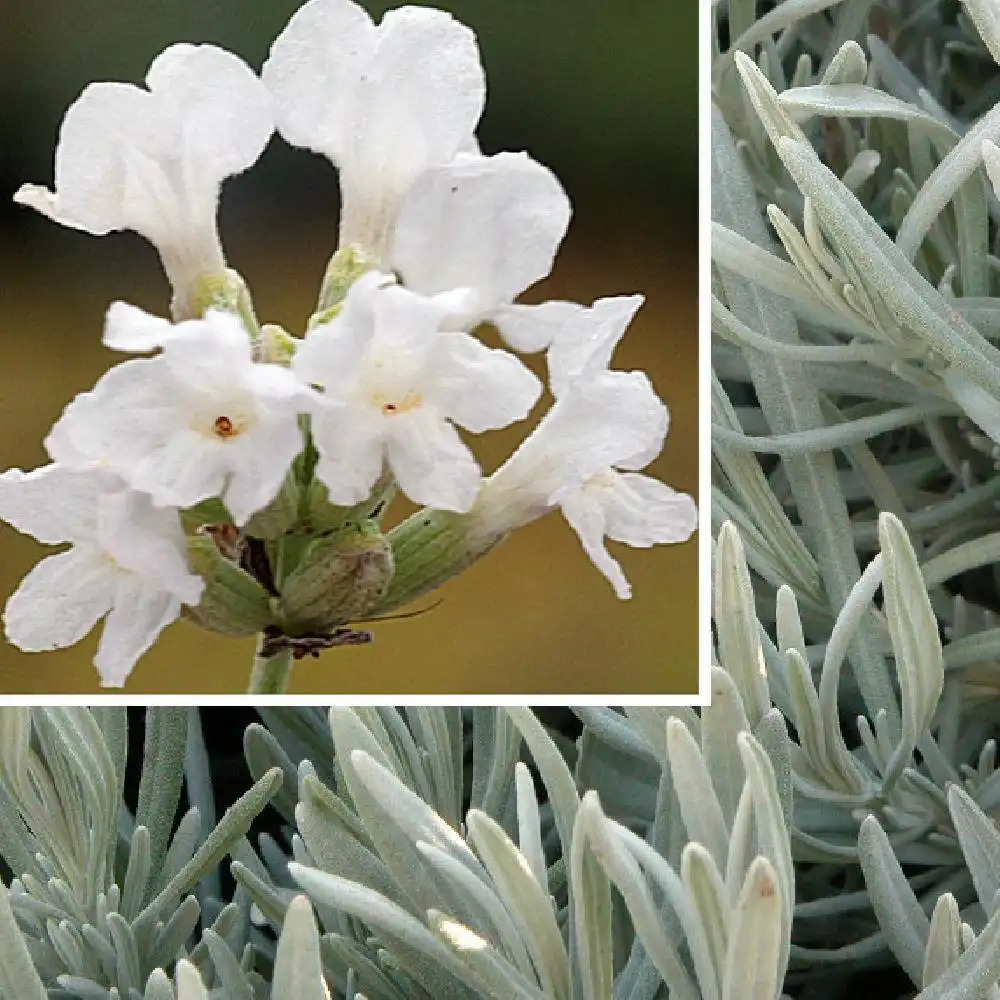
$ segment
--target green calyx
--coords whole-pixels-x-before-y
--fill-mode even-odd
[[[294,568],[280,584],[277,605],[282,631],[289,636],[324,635],[349,622],[361,619],[384,595],[392,579],[394,567],[392,548],[374,521],[367,520],[346,524],[308,542],[303,548]]]
[[[275,498],[264,508],[253,515],[244,529],[247,535],[262,540],[276,540],[296,529],[299,521],[304,486],[294,472],[287,474]]]
[[[319,532],[294,530],[268,542],[228,525],[205,525],[188,541],[190,567],[207,581],[202,604],[186,611],[187,616],[204,627],[228,635],[250,635],[270,628],[289,638],[326,637],[346,625],[372,620],[418,600],[461,572],[502,542],[504,534],[483,535],[475,518],[439,510],[420,510],[384,535],[377,520],[384,504],[374,496],[356,508],[330,508],[324,517],[335,525]],[[376,517],[365,516],[374,509]]]
[[[496,546],[506,536],[497,533],[485,534],[480,516],[429,509],[420,510],[385,534],[379,524],[398,487],[390,473],[383,473],[364,502],[348,507],[331,504],[327,488],[314,476],[317,456],[307,433],[307,443],[272,502],[238,530],[218,500],[208,501],[187,513],[184,525],[195,533],[188,542],[190,567],[207,582],[202,604],[184,613],[205,628],[228,635],[241,636],[269,631],[273,638],[318,642],[328,640],[351,623],[367,622],[412,602],[457,575]]]
[[[190,297],[188,310],[192,316],[201,317],[210,309],[219,309],[236,314],[241,320],[252,342],[257,346],[261,337],[261,329],[254,308],[249,290],[242,276],[234,270],[229,268],[220,272],[201,275],[195,283]]]
[[[329,322],[337,316],[351,286],[364,274],[377,267],[378,261],[356,246],[348,245],[337,250],[330,259],[325,272],[317,304],[317,309],[308,322],[309,328]]]
[[[395,573],[383,597],[371,610],[373,615],[381,615],[410,603],[435,589],[452,577],[456,576],[503,541],[505,534],[483,535],[478,519],[471,515],[431,509],[425,509],[416,512],[389,532],[387,538],[391,545],[395,564]]]
[[[376,483],[369,497],[361,503],[349,508],[330,504],[328,488],[318,479],[312,479],[304,489],[303,520],[314,533],[324,533],[360,521],[369,520],[378,523],[395,495],[397,487],[390,473],[384,473]]]
[[[258,348],[259,360],[265,363],[275,364],[284,367],[289,367],[294,356],[299,341],[277,324],[267,323],[261,327]]]
[[[224,635],[236,637],[254,635],[275,623],[269,595],[259,581],[241,567],[242,541],[238,531],[230,525],[205,525],[187,540],[189,567],[204,580],[205,585],[201,601],[197,606],[183,609],[185,616],[204,628]]]

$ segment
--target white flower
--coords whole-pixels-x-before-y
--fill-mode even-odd
[[[361,8],[347,0],[312,0],[297,12],[273,47],[261,78],[274,95],[279,132],[291,143],[325,155],[339,168],[342,198],[340,246],[354,245],[400,277],[407,288],[428,296],[460,288],[469,289],[464,312],[447,318],[447,329],[467,329],[482,322],[548,273],[572,215],[568,198],[553,173],[521,152],[481,156],[473,134],[483,107],[485,84],[473,33],[443,12],[410,6],[388,13],[377,28]]]
[[[463,512],[473,503],[481,481],[479,467],[453,425],[478,433],[507,425],[525,416],[540,394],[540,382],[515,357],[503,351],[489,349],[467,334],[440,331],[441,320],[455,308],[456,295],[425,298],[391,284],[386,276],[370,271],[351,288],[340,317],[311,331],[297,352],[291,366],[301,380],[324,389],[312,403],[312,434],[319,456],[316,474],[328,488],[333,503],[347,505],[365,500],[387,462],[402,491],[416,503]]]
[[[213,46],[180,44],[169,47],[153,61],[146,78],[147,90],[123,83],[96,83],[88,86],[64,116],[55,158],[55,192],[25,184],[14,198],[63,224],[97,235],[127,229],[140,233],[156,247],[175,292],[175,312],[183,314],[193,284],[200,275],[221,272],[225,266],[216,226],[216,212],[221,181],[246,169],[256,161],[274,130],[268,93],[254,73],[237,57]]]
[[[400,275],[407,288],[428,296],[458,288],[470,288],[474,293],[466,314],[449,318],[451,328],[469,328],[493,316],[525,290],[550,272],[554,258],[568,226],[571,212],[568,198],[552,172],[523,153],[502,153],[490,157],[461,153],[448,163],[424,171],[407,194],[388,238],[386,265]]]
[[[697,512],[692,498],[638,472],[660,452],[668,427],[668,413],[643,373],[595,370],[586,367],[567,386],[535,430],[501,468],[487,479],[473,511],[479,530],[488,535],[500,535],[529,522],[558,507],[579,536],[587,554],[613,586],[619,598],[628,599],[632,591],[620,567],[603,546],[605,537],[639,547],[686,540],[697,526]]]
[[[297,419],[306,394],[290,371],[277,365],[254,363],[250,341],[238,318],[229,313],[211,309],[203,319],[172,325],[124,303],[114,303],[108,313],[104,343],[119,349],[143,351],[162,345],[163,353],[153,358],[124,362],[106,373],[91,392],[79,396],[66,409],[45,442],[54,461],[76,466],[97,461],[116,472],[134,489],[150,494],[157,505],[186,508],[211,497],[221,496],[235,522],[241,525],[274,498],[289,466],[304,444]]]
[[[105,686],[121,686],[139,657],[150,647],[163,629],[177,618],[182,604],[197,605],[204,583],[188,571],[183,534],[175,511],[153,507],[148,497],[128,490],[114,475],[102,469],[73,470],[51,465],[28,473],[13,468],[0,476],[0,517],[46,544],[72,543],[70,550],[43,559],[28,575],[6,605],[4,619],[7,636],[13,644],[26,651],[52,650],[72,645],[86,635],[100,618],[107,616],[95,663]]]
[[[311,0],[298,10],[275,42],[261,76],[273,96],[278,130],[289,143],[327,156],[339,170],[342,199],[341,245],[356,244],[380,260],[402,199],[418,177],[428,168],[449,162],[459,151],[475,148],[473,135],[485,103],[485,81],[473,32],[444,12],[422,7],[404,7],[387,13],[378,27],[361,7],[346,0]]]

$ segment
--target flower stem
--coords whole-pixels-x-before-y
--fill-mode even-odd
[[[262,636],[254,659],[248,694],[282,694],[287,691],[292,665],[292,650],[287,648],[282,649],[272,655],[263,655],[261,651],[264,640]]]

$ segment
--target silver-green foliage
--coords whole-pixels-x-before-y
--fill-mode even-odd
[[[473,710],[473,804],[458,824],[444,819],[454,808],[461,775],[448,767],[460,739],[457,709],[411,709],[406,727],[392,711],[331,709],[330,724],[338,764],[334,788],[317,779],[311,764],[301,763],[289,879],[311,896],[325,930],[323,955],[330,984],[349,998],[355,988],[369,998],[408,998],[416,987],[432,996],[500,998],[653,997],[664,982],[676,998],[775,998],[787,954],[792,879],[785,820],[774,765],[740,710],[711,709],[701,720],[691,711],[580,709],[586,724],[574,767],[532,712],[519,708]],[[279,924],[292,888],[277,888],[238,865],[233,871],[272,923]],[[529,772],[517,755],[523,740],[547,793],[540,809]],[[708,773],[713,754],[725,762],[724,807]]]
[[[248,766],[258,780],[206,838],[199,835],[197,816],[214,812],[205,751],[194,710],[150,709],[137,814],[122,804],[126,733],[124,710],[10,709],[1,715],[0,848],[16,877],[0,898],[0,995],[6,1000],[51,997],[205,1000],[318,1000],[326,996],[388,1000],[430,997],[490,998],[740,1000],[776,1000],[787,964],[794,884],[789,844],[791,746],[778,711],[744,703],[743,679],[716,669],[717,702],[708,710],[580,708],[583,734],[571,745],[526,708],[294,709],[268,709],[244,737]],[[258,854],[244,837],[247,827],[269,801],[287,822],[282,838],[261,838]],[[221,901],[217,865],[228,853],[237,885],[232,901]],[[173,825],[183,771],[192,810]]]
[[[252,853],[244,835],[279,787],[281,776],[276,769],[261,777],[212,828],[195,805],[174,825],[184,772],[186,748],[197,754],[198,739],[188,739],[189,709],[152,709],[148,711],[142,775],[135,815],[123,803],[127,741],[126,710],[73,708],[0,709],[0,853],[15,876],[0,903],[4,939],[0,994],[11,1000],[40,996],[158,998],[169,988],[160,969],[172,965],[191,939],[200,938],[192,958],[204,955],[221,981],[238,973],[245,948],[252,904],[243,892],[225,906],[218,898],[216,869],[227,854]]]
[[[1000,322],[1000,228],[1000,18],[995,0],[787,0],[771,5],[733,0],[712,7],[712,142],[713,520],[715,531],[715,634],[717,657],[758,713],[772,702],[791,726],[791,850],[797,874],[787,987],[833,997],[868,968],[896,965],[926,1000],[1000,997],[999,837],[993,820],[1000,803],[995,714],[1000,633],[987,606],[1000,606],[995,566],[999,560]]]

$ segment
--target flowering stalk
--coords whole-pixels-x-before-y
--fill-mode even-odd
[[[252,668],[248,693],[274,695],[286,693],[289,684],[292,665],[292,652],[290,648],[281,649],[269,655],[262,651],[266,648],[266,637],[262,636],[259,641]]]

